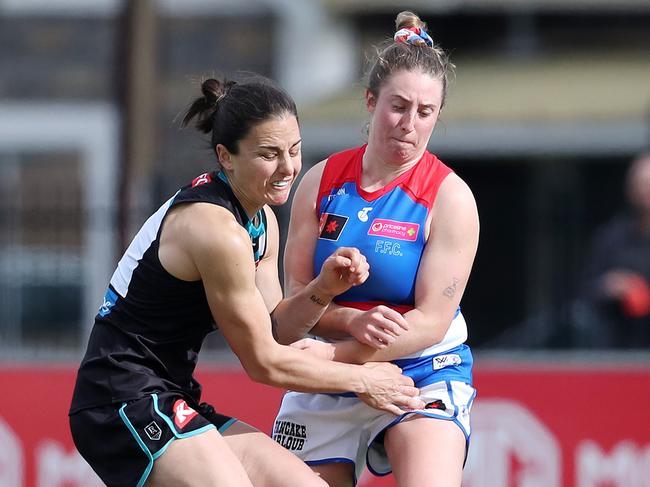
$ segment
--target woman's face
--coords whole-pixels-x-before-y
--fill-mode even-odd
[[[370,92],[366,93],[367,108],[371,116],[368,145],[375,152],[388,162],[399,164],[419,159],[425,151],[432,132],[440,112],[443,90],[442,81],[418,70],[412,71],[401,70],[394,73],[382,84],[377,98]]]
[[[301,138],[297,118],[292,114],[287,113],[279,117],[267,120],[252,126],[246,137],[238,142],[238,154],[231,154],[222,144],[216,145],[219,159],[233,189],[243,205],[248,210],[255,211],[265,204],[280,205],[287,201],[291,187],[301,169]]]

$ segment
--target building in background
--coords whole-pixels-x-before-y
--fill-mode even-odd
[[[298,102],[303,136],[303,161],[306,168],[334,151],[363,142],[365,121],[362,80],[365,54],[391,32],[396,12],[410,7],[428,21],[432,36],[451,52],[458,71],[430,148],[467,180],[476,195],[483,227],[479,251],[463,305],[477,359],[475,380],[479,393],[473,413],[473,436],[464,480],[467,487],[543,486],[548,487],[646,486],[650,477],[649,407],[650,353],[646,350],[613,354],[553,351],[573,346],[570,330],[575,289],[592,232],[623,205],[623,181],[627,161],[650,145],[650,2],[643,0],[163,0],[0,0],[0,382],[8,392],[0,407],[0,486],[25,487],[100,486],[98,479],[74,449],[66,419],[79,354],[121,250],[146,217],[178,187],[214,165],[209,143],[192,130],[180,131],[178,117],[197,93],[201,76],[247,70],[270,76],[287,88]],[[215,335],[197,373],[207,400],[251,423],[270,429],[282,392],[247,380]],[[394,487],[394,479],[361,476],[360,487]],[[277,209],[282,228],[286,228],[289,205]],[[625,408],[625,422],[614,411]]]
[[[403,1],[287,0],[139,0],[0,0],[0,352],[6,357],[58,351],[67,356],[78,353],[121,249],[151,210],[179,186],[214,164],[208,143],[191,130],[179,131],[178,116],[196,93],[202,75],[249,70],[273,77],[289,90],[298,102],[304,139],[303,160],[307,167],[327,154],[363,142],[365,118],[362,82],[365,55],[392,30],[395,14],[406,6]],[[451,52],[458,72],[430,148],[464,177],[475,192],[482,220],[482,236],[474,272],[462,305],[472,324],[470,340],[475,347],[568,347],[572,343],[566,327],[585,246],[594,229],[623,203],[621,191],[625,162],[650,143],[650,6],[646,0],[543,0],[523,2],[514,0],[414,1],[407,5],[427,20],[432,36]],[[277,210],[285,225],[289,205]]]

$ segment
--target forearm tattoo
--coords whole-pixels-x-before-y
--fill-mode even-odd
[[[313,293],[310,297],[310,300],[316,304],[324,307],[328,305],[328,302],[319,297],[314,294]]]
[[[457,288],[457,284],[461,281],[458,279],[454,277],[451,285],[447,287],[443,290],[443,295],[452,300],[456,293]]]

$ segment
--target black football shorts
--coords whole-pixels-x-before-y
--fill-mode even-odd
[[[82,410],[71,415],[69,419],[73,440],[79,452],[108,487],[140,487],[144,485],[151,472],[155,461],[175,439],[191,437],[215,428],[220,432],[224,431],[236,421],[236,419],[216,413],[213,407],[205,403],[198,405],[189,405],[185,398],[176,393],[164,392],[157,394],[152,394],[130,402]]]

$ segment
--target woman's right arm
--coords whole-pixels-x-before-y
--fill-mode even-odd
[[[307,172],[300,183],[293,200],[288,235],[284,253],[285,291],[288,296],[295,295],[307,286],[315,276],[313,265],[314,254],[319,232],[319,224],[316,207],[319,188],[326,161],[321,161]],[[315,335],[333,339],[341,339],[353,336],[361,343],[377,348],[384,348],[398,336],[408,329],[408,324],[401,314],[385,306],[378,306],[367,311],[344,307],[331,303],[324,314],[311,330],[300,330],[279,324],[278,337],[282,343],[290,343],[303,338],[305,333],[309,332]]]
[[[184,211],[182,224],[174,226],[183,230],[182,250],[201,277],[213,316],[227,341],[248,374],[253,380],[278,387],[307,392],[337,392],[352,391],[371,406],[398,414],[401,408],[421,407],[421,401],[415,398],[418,392],[409,378],[402,376],[399,369],[389,364],[373,364],[361,367],[324,360],[297,349],[279,344],[272,337],[270,317],[264,300],[255,283],[255,267],[252,257],[250,239],[245,231],[226,210],[213,205],[193,204]]]

